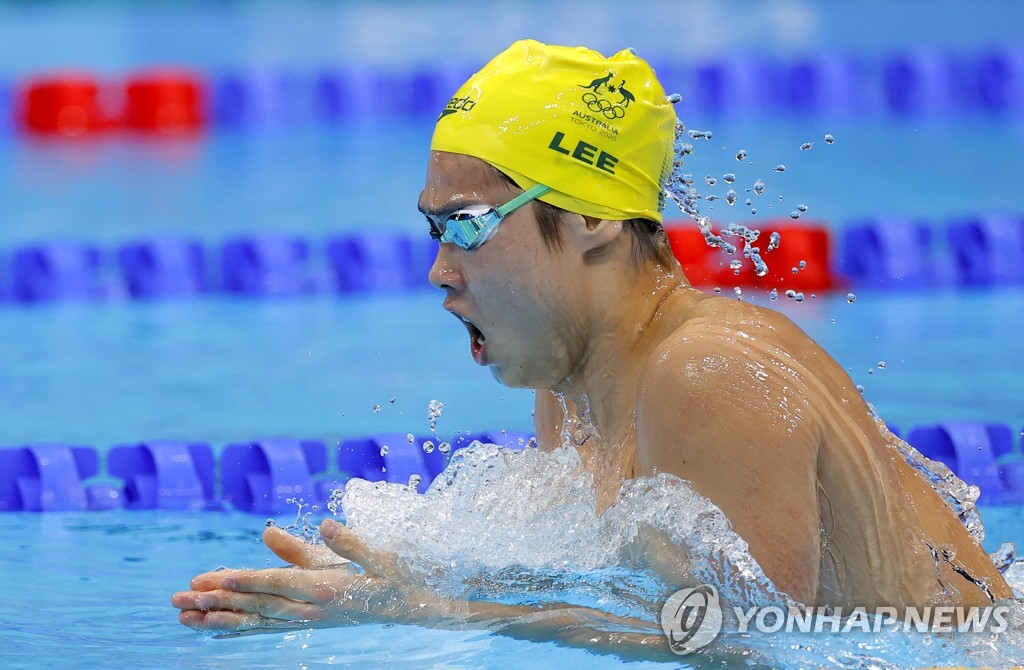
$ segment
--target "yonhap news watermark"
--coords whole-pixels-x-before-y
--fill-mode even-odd
[[[715,587],[710,584],[673,592],[662,608],[661,625],[673,652],[681,655],[690,653],[708,645],[720,634],[728,618],[731,629],[738,633],[800,633],[835,634],[898,632],[941,633],[1003,633],[1009,628],[1009,605],[993,605],[982,607],[953,606],[891,607],[855,607],[845,610],[840,607],[771,606],[742,608],[723,604]]]

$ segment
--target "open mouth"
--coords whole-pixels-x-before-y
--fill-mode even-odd
[[[455,312],[455,316],[464,324],[470,336],[471,344],[471,352],[474,359],[478,364],[483,365],[486,341],[486,337],[478,327],[469,320]]]

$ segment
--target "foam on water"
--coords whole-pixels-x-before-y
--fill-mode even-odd
[[[612,506],[598,514],[594,482],[570,445],[547,453],[536,449],[511,450],[475,443],[453,455],[449,466],[422,495],[406,485],[351,479],[340,496],[340,509],[349,527],[372,546],[395,550],[423,584],[445,597],[525,604],[561,602],[582,605],[654,623],[668,594],[679,588],[700,583],[715,584],[725,602],[742,607],[795,604],[772,585],[722,512],[682,480],[666,474],[626,481]],[[860,667],[919,664],[929,658],[944,662],[1002,664],[1009,658],[1024,659],[1024,601],[1010,602],[1011,631],[1004,633],[928,634],[885,631],[873,634],[823,635],[799,634],[763,635],[728,632],[715,643],[717,652],[808,667],[838,663]],[[932,465],[920,463],[946,501],[976,538],[984,537],[971,488]],[[1024,588],[1024,562],[1011,563],[1004,553],[1006,576],[1019,596]],[[903,452],[913,462],[913,452]]]
[[[678,478],[668,475],[630,480],[620,490],[617,501],[601,515],[597,513],[594,481],[581,465],[575,449],[567,446],[548,453],[534,449],[504,450],[496,446],[477,444],[457,452],[448,467],[421,496],[403,485],[353,480],[347,484],[340,504],[348,526],[369,542],[397,551],[428,584],[449,596],[468,597],[482,584],[491,584],[493,576],[538,574],[551,587],[563,579],[574,583],[582,573],[591,573],[599,584],[607,572],[617,585],[630,572],[627,580],[639,586],[633,597],[649,599],[644,617],[654,621],[666,593],[687,584],[712,583],[732,602],[754,605],[787,602],[787,597],[777,592],[720,510]],[[674,565],[659,564],[651,549],[669,543],[672,556],[684,559]],[[509,588],[519,588],[520,580],[505,581]]]

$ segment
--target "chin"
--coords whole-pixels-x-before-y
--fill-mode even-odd
[[[551,387],[561,379],[551,374],[551,370],[543,371],[548,374],[539,374],[541,371],[527,369],[521,366],[510,368],[493,363],[489,365],[491,374],[498,383],[510,388],[538,389]],[[549,378],[555,380],[549,382]]]

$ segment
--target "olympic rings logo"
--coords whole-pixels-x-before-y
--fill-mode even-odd
[[[608,119],[613,119],[622,118],[625,114],[624,108],[618,104],[614,104],[592,92],[587,92],[582,97],[583,102],[587,104],[588,108],[593,112],[597,113],[601,113]]]

